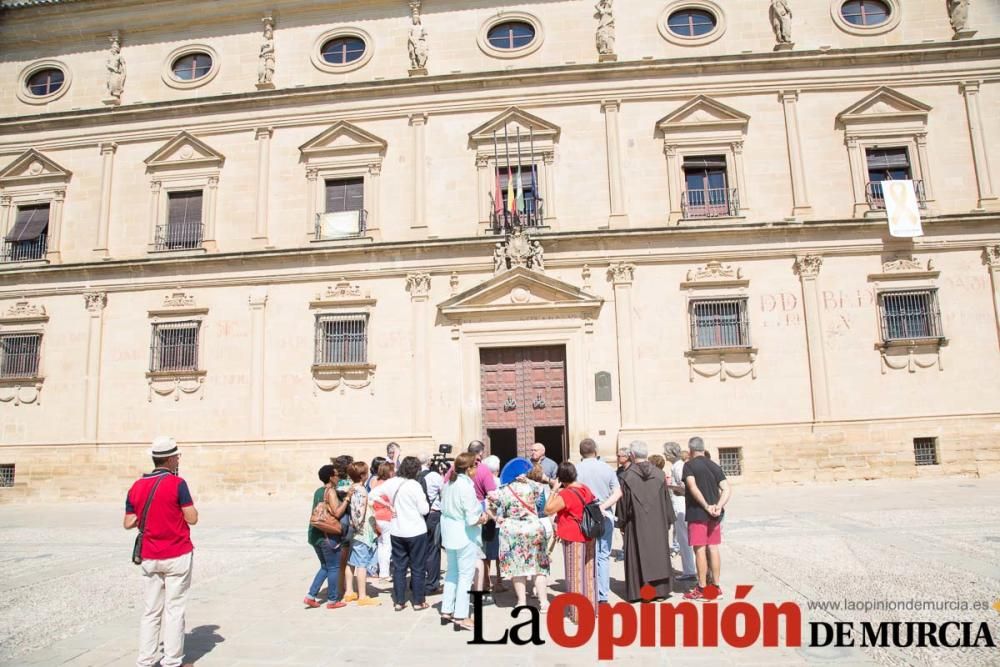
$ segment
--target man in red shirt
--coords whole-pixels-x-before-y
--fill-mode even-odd
[[[132,485],[127,495],[123,525],[126,530],[142,526],[141,565],[144,582],[144,611],[141,618],[138,667],[153,667],[157,662],[157,655],[161,638],[164,646],[164,653],[160,667],[181,667],[183,659],[185,628],[184,614],[187,592],[190,586],[193,549],[189,526],[197,523],[198,515],[186,482],[177,475],[180,452],[173,437],[159,436],[153,442],[150,452],[154,465],[153,472],[144,475]]]

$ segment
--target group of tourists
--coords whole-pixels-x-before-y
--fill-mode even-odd
[[[397,443],[389,443],[385,457],[377,457],[370,465],[343,454],[318,470],[322,486],[314,492],[309,535],[320,565],[303,603],[310,608],[324,605],[321,589],[326,582],[325,606],[334,610],[353,602],[363,606],[382,604],[367,591],[368,577],[392,578],[391,596],[395,611],[428,609],[427,596],[441,594],[441,624],[453,624],[456,631],[473,629],[470,594],[479,590],[484,605],[493,603],[493,593],[513,589],[517,606],[535,605],[542,614],[549,610],[548,586],[553,551],[561,544],[566,591],[587,596],[594,608],[609,601],[612,544],[615,530],[621,530],[625,565],[624,599],[633,603],[650,597],[647,586],[653,588],[653,599],[666,599],[682,581],[686,601],[720,597],[722,518],[731,493],[722,469],[708,457],[702,438],[693,437],[684,452],[676,442],[665,443],[662,455],[649,453],[647,444],[638,440],[618,450],[618,470],[599,458],[597,443],[588,437],[579,443],[580,461],[557,463],[546,455],[545,446],[535,442],[528,457],[516,457],[504,466],[476,439],[444,471],[436,457],[403,456]],[[577,606],[567,606],[569,620],[579,623]],[[682,570],[676,576],[670,558],[679,556]],[[441,585],[442,549],[446,560]]]
[[[545,445],[535,442],[528,457],[517,457],[502,467],[481,441],[472,441],[445,471],[440,456],[404,457],[398,444],[390,442],[385,453],[368,463],[341,454],[319,469],[307,536],[320,564],[303,602],[308,607],[378,606],[382,603],[368,579],[387,584],[391,577],[394,610],[427,610],[427,596],[441,594],[441,623],[460,631],[474,629],[469,592],[478,591],[484,604],[492,603],[492,594],[513,588],[518,607],[528,605],[532,595],[539,611],[546,613],[552,552],[561,544],[566,591],[587,596],[595,608],[609,600],[611,548],[615,529],[621,530],[625,564],[625,600],[649,599],[649,586],[655,600],[669,597],[675,587],[671,556],[679,555],[682,568],[678,580],[698,579],[683,596],[689,601],[720,597],[722,519],[731,492],[722,469],[708,458],[702,438],[693,437],[685,453],[677,443],[666,442],[663,455],[650,455],[645,442],[635,441],[619,450],[617,471],[599,458],[597,444],[589,438],[579,442],[580,461],[558,463],[546,456]],[[123,527],[138,530],[132,560],[142,568],[144,599],[137,666],[154,666],[162,644],[161,667],[179,667],[183,661],[185,604],[190,583],[193,546],[189,528],[199,520],[187,483],[178,475],[181,451],[172,437],[157,437],[150,450],[154,469],[134,483],[127,494]],[[578,623],[578,605],[567,605],[567,617]],[[442,548],[446,556],[445,577],[441,578]],[[495,580],[489,573],[496,561]]]

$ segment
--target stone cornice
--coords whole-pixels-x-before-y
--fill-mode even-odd
[[[625,102],[651,95],[661,97],[704,92],[691,88],[687,75],[739,75],[739,83],[706,86],[705,91],[730,94],[792,87],[804,91],[832,85],[870,88],[870,74],[824,81],[812,74],[800,81],[791,81],[793,74],[850,66],[855,72],[862,67],[966,62],[976,72],[933,73],[933,80],[939,82],[963,79],[1000,80],[1000,70],[981,63],[1000,57],[1000,38],[927,44],[786,52],[774,52],[603,63],[563,65],[430,76],[418,79],[399,79],[232,93],[208,97],[143,103],[0,118],[0,134],[67,128],[119,126],[124,123],[263,109],[295,108],[296,117],[301,117],[301,105],[328,105],[331,93],[344,103],[384,99],[386,110],[372,110],[375,114],[406,115],[413,112],[400,98],[411,95],[434,95],[503,89],[507,91],[516,86],[544,86],[643,79],[677,81],[675,92],[659,83],[649,87],[652,92],[614,93]],[[423,103],[417,111],[432,112],[495,108],[494,100],[463,101],[440,108]],[[546,90],[539,93],[547,104],[606,99],[608,90],[563,97]],[[901,73],[885,83],[895,85],[907,85],[925,75]],[[772,81],[747,81],[747,74],[779,72],[782,76]],[[257,116],[247,122],[247,129],[261,124],[264,120]],[[267,123],[281,126],[280,119],[269,117]],[[504,102],[521,104],[512,99]]]

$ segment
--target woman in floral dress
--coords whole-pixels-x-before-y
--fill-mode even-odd
[[[499,560],[501,577],[512,579],[517,599],[517,606],[526,606],[526,589],[528,580],[533,578],[536,594],[540,602],[540,611],[547,612],[548,605],[546,593],[547,577],[549,573],[549,562],[546,532],[536,510],[536,501],[542,488],[522,475],[510,483],[501,487],[487,497],[490,514],[495,516],[499,528],[500,546]]]

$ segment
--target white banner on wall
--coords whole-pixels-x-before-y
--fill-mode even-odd
[[[913,181],[909,180],[887,180],[880,183],[885,204],[891,237],[914,237],[923,236],[918,202]]]

